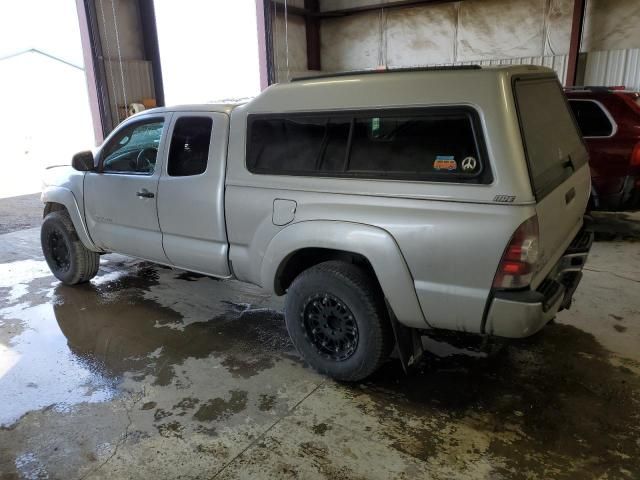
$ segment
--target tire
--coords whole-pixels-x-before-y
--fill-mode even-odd
[[[328,261],[310,268],[295,278],[288,291],[285,301],[285,320],[289,334],[296,348],[306,361],[319,372],[341,381],[360,381],[375,372],[388,357],[393,346],[393,336],[382,293],[376,282],[362,269],[352,264],[338,261]]]
[[[97,274],[99,267],[99,254],[89,250],[83,245],[78,236],[67,211],[56,211],[47,214],[43,221],[41,229],[41,244],[43,253],[49,267],[55,277],[65,284],[72,285],[87,282]]]

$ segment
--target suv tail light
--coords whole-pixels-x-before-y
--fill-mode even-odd
[[[512,236],[504,252],[493,281],[493,288],[500,289],[514,289],[526,287],[531,283],[536,263],[538,259],[539,247],[539,233],[537,216],[533,216],[521,224]]]
[[[631,155],[630,164],[631,166],[640,167],[640,142],[637,142],[633,150]]]

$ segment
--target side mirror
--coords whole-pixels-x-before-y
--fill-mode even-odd
[[[95,169],[94,164],[94,159],[93,155],[91,151],[84,151],[78,153],[73,156],[72,161],[72,167],[79,171],[91,171]]]

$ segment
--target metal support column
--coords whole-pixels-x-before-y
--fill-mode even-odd
[[[139,7],[143,41],[146,60],[151,61],[155,94],[155,98],[157,106],[164,106],[165,104],[163,81],[157,31],[156,20],[153,0],[139,0]]]
[[[260,89],[264,91],[270,84],[274,82],[272,46],[272,23],[271,0],[256,0],[256,13],[258,41],[258,55],[260,83]]]
[[[570,41],[570,46],[569,50],[567,71],[566,86],[575,86],[578,72],[578,63],[583,27],[583,23],[585,12],[585,0],[574,0],[573,14]]]
[[[320,20],[317,15],[319,11],[319,0],[304,0],[304,9],[311,13],[305,16],[305,21],[307,56],[307,66],[308,70],[321,70],[320,34]]]
[[[84,69],[87,83],[89,104],[92,118],[96,145],[100,144],[113,127],[109,109],[109,101],[104,67],[102,49],[97,23],[94,0],[76,0],[77,9],[82,47],[83,51]]]

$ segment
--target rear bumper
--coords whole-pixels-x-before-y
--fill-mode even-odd
[[[497,336],[511,338],[522,338],[532,335],[541,329],[555,316],[557,312],[570,307],[574,293],[582,277],[582,271],[593,241],[593,233],[583,228],[577,235],[563,255],[546,278],[535,291],[530,290],[513,292],[495,292],[489,307],[485,324],[485,333]]]

